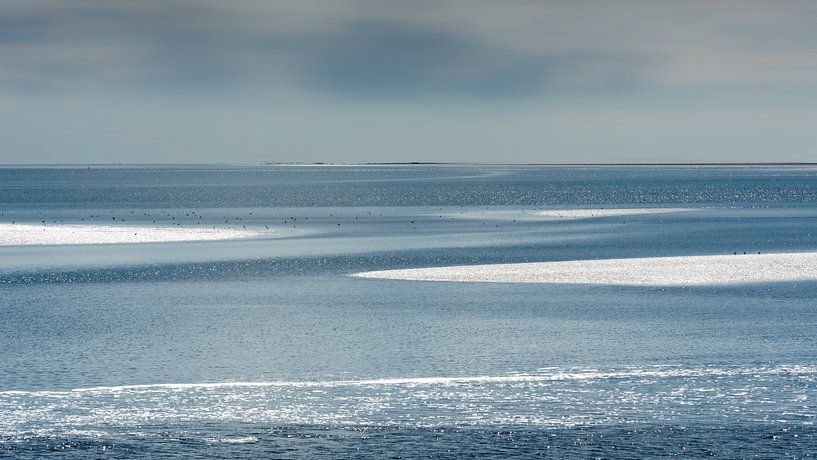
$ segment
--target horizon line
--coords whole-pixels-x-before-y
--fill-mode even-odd
[[[223,162],[201,163],[128,163],[119,162],[111,163],[0,163],[0,168],[10,168],[21,167],[25,168],[72,167],[139,167],[162,166],[239,166],[243,167],[266,166],[532,166],[555,167],[593,167],[608,166],[615,167],[638,166],[714,167],[723,166],[741,166],[745,167],[760,166],[817,166],[817,161],[811,162],[628,162],[580,163],[563,163],[553,162],[547,163],[525,162],[443,162],[421,161],[393,162],[311,162],[263,161],[261,162]]]

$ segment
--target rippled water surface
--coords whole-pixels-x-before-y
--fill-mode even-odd
[[[53,168],[0,168],[0,228],[17,225],[46,226],[49,238],[36,244],[0,246],[0,456],[90,458],[232,457],[319,458],[378,457],[725,457],[809,457],[817,454],[817,282],[792,279],[771,283],[654,287],[580,284],[470,283],[366,279],[350,275],[365,271],[457,265],[817,251],[817,170],[803,167],[613,168],[430,166]],[[253,238],[108,244],[94,237],[108,229],[163,229],[155,235],[252,234]],[[94,227],[82,235],[82,245],[60,244],[59,235]]]

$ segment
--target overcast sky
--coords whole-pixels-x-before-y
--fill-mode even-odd
[[[403,161],[524,162],[688,162],[817,161],[817,1],[732,0],[598,1],[462,0],[439,1],[251,0],[2,0],[0,7],[0,163],[194,163],[286,161],[320,162]]]

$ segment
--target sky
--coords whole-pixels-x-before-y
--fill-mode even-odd
[[[0,0],[0,164],[68,163],[447,162],[538,163],[705,162],[817,162],[817,2],[788,0],[569,0],[542,1],[520,0],[379,0]]]

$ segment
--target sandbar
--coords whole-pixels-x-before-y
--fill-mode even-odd
[[[817,280],[817,252],[792,253],[742,254],[608,259],[502,264],[470,265],[361,272],[353,275],[357,277],[396,280],[468,282],[575,284],[645,286],[687,286],[802,281]]]
[[[124,244],[129,243],[144,243],[229,240],[274,236],[275,232],[271,230],[253,230],[222,228],[149,227],[139,226],[95,225],[8,223],[0,223],[0,246],[57,245]]]

